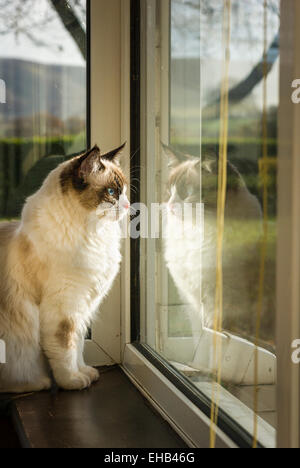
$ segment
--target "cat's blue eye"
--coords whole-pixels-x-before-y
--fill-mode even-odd
[[[109,187],[108,192],[110,196],[114,196],[115,194],[115,190],[111,188],[110,189]]]

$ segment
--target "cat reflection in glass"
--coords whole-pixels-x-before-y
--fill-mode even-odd
[[[203,327],[212,327],[215,306],[217,223],[218,163],[216,157],[210,156],[201,160],[188,154],[184,154],[168,146],[162,145],[168,157],[170,171],[167,186],[168,196],[164,248],[165,262],[184,303],[190,306],[190,318],[194,337],[200,335]],[[228,162],[227,167],[227,184],[223,257],[223,274],[224,280],[223,291],[223,327],[229,331],[249,336],[253,335],[256,317],[257,291],[259,267],[259,242],[262,232],[262,211],[258,199],[250,193],[241,175],[234,165]],[[203,203],[204,216],[200,219],[195,208]],[[193,210],[184,210],[184,204],[192,204]]]

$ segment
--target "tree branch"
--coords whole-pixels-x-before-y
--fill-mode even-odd
[[[240,101],[250,94],[255,87],[261,82],[264,77],[264,58],[262,57],[261,61],[255,66],[247,77],[241,82],[236,86],[230,90],[229,95],[229,100],[233,102]],[[279,55],[279,34],[277,34],[274,39],[268,50],[267,55],[267,75],[270,73]]]
[[[84,59],[86,60],[86,34],[80,23],[80,22],[75,13],[66,0],[49,0],[55,10],[59,16],[63,24],[70,34],[77,45]]]
[[[248,76],[242,81],[232,88],[229,92],[229,101],[232,103],[238,102],[247,97],[257,85],[261,82],[264,77],[264,57],[262,57],[259,63],[253,68]],[[271,71],[276,61],[279,56],[279,34],[277,34],[273,40],[268,50],[267,55],[267,76]],[[220,102],[220,97],[218,100],[209,104],[208,104],[207,108]]]

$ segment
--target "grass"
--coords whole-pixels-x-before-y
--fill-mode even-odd
[[[77,137],[78,139],[78,135],[63,135],[65,136],[57,137],[35,136],[31,137],[13,138],[15,137],[7,138],[0,138],[0,144],[25,145],[24,144],[32,143],[35,144],[41,144],[46,145],[44,144],[61,143],[73,143],[73,142]]]

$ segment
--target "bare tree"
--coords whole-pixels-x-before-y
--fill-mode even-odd
[[[172,36],[178,44],[179,51],[188,44],[193,44],[200,58],[216,58],[220,52],[220,45],[223,16],[223,0],[173,0],[172,15],[172,26],[176,33]],[[234,33],[234,48],[241,56],[248,52],[247,48],[252,45],[257,49],[259,31],[263,31],[263,16],[264,0],[250,0],[246,2],[235,0],[232,4],[232,29]],[[280,14],[278,0],[269,0],[267,5],[268,11],[269,33],[273,35],[270,38],[270,44],[267,54],[267,75],[271,72],[279,56],[279,37],[278,26]],[[231,89],[229,93],[230,102],[237,102],[247,97],[262,80],[264,73],[264,59],[262,55],[256,64],[245,78]]]
[[[264,77],[264,65],[265,57],[263,56],[256,66],[252,69],[248,76],[242,81],[229,90],[229,100],[232,102],[238,102],[248,96],[257,85],[261,82]],[[266,73],[269,74],[273,68],[276,61],[279,56],[279,34],[277,34],[274,39],[267,52],[267,60]]]
[[[0,0],[0,9],[1,13],[0,22],[0,36],[4,36],[14,34],[17,41],[25,37],[31,41],[36,47],[45,47],[59,52],[64,49],[63,43],[52,34],[50,42],[43,39],[47,27],[51,32],[51,26],[59,17],[64,27],[72,37],[80,52],[84,59],[86,59],[86,33],[83,26],[84,20],[86,13],[85,2],[82,0],[46,0],[44,6],[40,0],[16,0],[12,1],[4,0]]]
[[[70,34],[74,40],[78,47],[83,57],[86,59],[86,33],[83,28],[74,10],[70,4],[67,0],[49,0],[55,10],[60,18],[63,24]],[[75,5],[79,3],[75,1]]]

